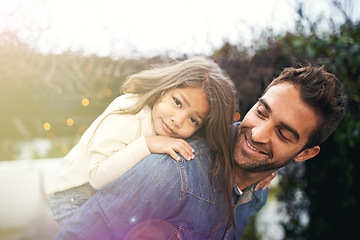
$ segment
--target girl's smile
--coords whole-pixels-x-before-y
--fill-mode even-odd
[[[162,120],[163,124],[163,127],[165,132],[168,132],[168,134],[174,134],[174,132],[171,127],[170,128],[168,124],[167,124],[163,121]]]
[[[185,88],[176,88],[168,91],[157,100],[154,105],[152,111],[152,118],[154,127],[156,134],[180,138],[187,138],[194,134],[195,132],[205,124],[207,116],[209,112],[209,105],[206,92],[202,87],[198,88],[187,87]]]

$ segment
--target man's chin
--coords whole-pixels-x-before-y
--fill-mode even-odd
[[[263,166],[265,165],[258,166],[252,166],[241,164],[236,164],[238,168],[239,168],[248,172],[257,173],[261,173],[274,170],[276,170],[279,168],[272,166]]]

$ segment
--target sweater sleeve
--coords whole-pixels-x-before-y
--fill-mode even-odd
[[[99,189],[118,178],[129,170],[151,153],[146,145],[145,136],[139,137],[141,130],[141,120],[137,119],[135,115],[119,114],[109,115],[99,126],[95,132],[93,138],[90,143],[89,154],[90,159],[89,170],[89,179],[90,183],[95,189]]]

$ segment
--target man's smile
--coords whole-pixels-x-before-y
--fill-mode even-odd
[[[251,145],[247,139],[245,137],[246,143],[250,149],[251,149],[260,153],[264,153],[262,152]]]
[[[263,155],[269,155],[270,157],[270,154],[266,153],[270,151],[263,151],[261,150],[252,143],[251,138],[251,133],[249,134],[248,135],[246,131],[244,133],[244,145],[243,143],[244,150],[250,153],[258,155],[260,154]]]

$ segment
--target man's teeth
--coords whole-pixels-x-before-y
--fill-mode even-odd
[[[260,153],[262,152],[252,146],[250,144],[247,139],[246,142],[249,148]]]

